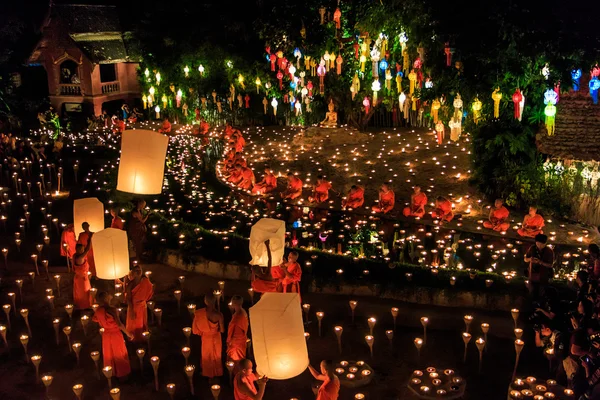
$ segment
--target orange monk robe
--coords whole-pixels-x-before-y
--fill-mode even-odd
[[[342,203],[343,207],[352,208],[357,208],[362,206],[364,202],[364,189],[358,186],[356,190],[352,190],[349,192],[347,200],[343,201]]]
[[[235,139],[235,151],[238,152],[242,152],[244,147],[246,143],[245,140],[241,134],[238,134]]]
[[[170,133],[172,128],[172,127],[171,123],[167,120],[165,120],[159,130],[160,133]]]
[[[283,289],[284,293],[290,292],[295,293],[299,293],[299,285],[301,280],[302,270],[300,266],[297,262],[293,262],[295,263],[290,263],[287,267],[287,272],[292,275],[289,277],[286,275],[282,280]]]
[[[253,172],[250,168],[244,167],[242,168],[241,179],[239,183],[238,182],[238,187],[241,189],[246,190],[250,190],[253,186],[255,179],[254,173]]]
[[[242,169],[238,170],[237,168],[232,170],[228,179],[228,182],[232,183],[237,185],[237,184],[241,182],[242,178]]]
[[[61,235],[60,252],[61,256],[67,257],[71,259],[75,253],[77,242],[74,231],[64,230]]]
[[[277,179],[275,175],[271,173],[267,173],[261,182],[256,183],[252,189],[252,193],[260,195],[263,194],[268,193],[272,191],[277,188]]]
[[[131,291],[131,301],[132,306],[128,307],[127,314],[126,327],[127,331],[134,335],[134,341],[139,342],[144,340],[142,333],[148,330],[147,315],[147,302],[153,297],[153,287],[149,279],[142,277],[139,283]]]
[[[202,340],[201,347],[201,363],[202,375],[211,378],[223,375],[223,371],[221,359],[222,349],[222,341],[218,322],[217,324],[208,319],[207,313],[205,308],[195,311],[192,329],[194,334],[201,336]]]
[[[248,319],[246,313],[235,313],[232,318],[228,327],[227,346],[227,359],[238,362],[246,358],[247,339],[248,323]]]
[[[329,191],[332,187],[331,183],[326,181],[322,181],[316,185],[313,191],[312,197],[312,201],[316,203],[321,203],[327,201],[329,196]]]
[[[239,134],[239,130],[235,129],[234,128],[230,126],[226,126],[224,133],[224,137],[227,141],[228,140],[232,138],[235,133]]]
[[[92,274],[92,276],[96,276],[96,272],[94,259],[93,254],[93,245],[94,244],[90,245],[89,250],[86,257],[87,258],[87,262],[89,266],[89,270]],[[77,244],[81,244],[85,247],[87,246],[89,239],[89,234],[85,231],[80,233],[78,239]]]
[[[259,293],[276,292],[281,291],[281,281],[285,278],[285,274],[281,266],[273,266],[271,269],[271,279],[269,280],[264,279],[255,276],[251,284],[254,291]]]
[[[395,204],[395,193],[391,190],[387,190],[389,191],[385,193],[381,191],[379,193],[379,201],[378,206],[374,206],[372,210],[376,212],[387,213],[393,209]]]
[[[452,220],[453,219],[452,204],[449,200],[445,200],[441,202],[440,202],[435,210],[431,214],[434,219],[437,218],[441,219],[448,222]]]
[[[252,398],[242,393],[240,388],[243,384],[250,391],[255,395],[258,393],[254,383],[257,379],[255,374],[246,375],[241,371],[237,373],[234,379],[234,400],[252,400]]]
[[[529,214],[524,217],[523,227],[517,230],[519,235],[527,237],[534,237],[538,234],[543,233],[542,229],[545,224],[544,218],[540,214],[535,214],[532,218]]]
[[[209,124],[205,121],[202,121],[200,124],[200,134],[204,134],[208,133],[208,132],[210,128]]]
[[[403,213],[406,218],[411,216],[420,218],[424,216],[425,212],[424,208],[427,203],[427,196],[421,192],[417,194],[412,196],[411,197],[411,206],[404,208]]]
[[[86,259],[83,264],[77,265],[74,261],[73,268],[75,274],[73,280],[73,303],[76,309],[87,309],[91,307],[91,300],[90,293],[91,285],[88,277],[89,265],[88,261]]]
[[[131,372],[130,364],[127,350],[123,336],[119,327],[113,316],[105,311],[105,307],[99,307],[94,314],[92,319],[100,325],[104,330],[102,337],[102,355],[104,366],[112,366],[113,376],[118,378],[126,376]]]
[[[124,229],[124,222],[119,216],[113,218],[111,224],[111,228],[122,230]]]
[[[509,229],[510,225],[507,221],[509,216],[509,212],[504,206],[500,206],[502,207],[493,210],[490,217],[490,221],[484,221],[483,226],[488,229],[492,229],[496,231],[501,232],[505,231]]]
[[[337,400],[339,395],[340,386],[340,382],[336,375],[333,380],[325,380],[319,388],[316,400]]]
[[[302,195],[303,181],[294,176],[288,181],[288,185],[286,191],[282,195],[283,198],[292,200],[297,198]]]

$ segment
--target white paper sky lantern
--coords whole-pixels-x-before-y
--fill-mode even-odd
[[[250,235],[249,246],[250,253],[252,257],[250,264],[264,267],[268,266],[268,255],[266,247],[264,243],[266,240],[270,240],[269,247],[271,251],[272,261],[273,266],[281,264],[283,258],[285,247],[285,222],[281,220],[266,218],[262,218],[252,226]]]
[[[151,194],[161,194],[164,175],[164,169],[169,138],[166,136],[157,132],[148,130],[125,130],[122,136],[121,151],[117,184],[117,190],[130,193],[146,195]]]
[[[112,280],[124,277],[129,271],[129,260],[128,241],[126,231],[112,228],[108,228],[94,234],[92,238],[92,242],[94,250],[94,260],[96,269],[97,277],[101,279],[108,279]]]
[[[73,218],[76,237],[83,231],[82,226],[83,221],[89,223],[91,232],[97,232],[103,230],[105,226],[104,213],[104,205],[96,198],[84,198],[82,199],[78,199],[74,201],[73,210]]]
[[[252,333],[253,348],[257,372],[261,375],[266,375],[269,379],[282,380],[293,378],[304,372],[309,364],[308,354],[303,324],[300,297],[297,293],[264,293],[259,302],[250,308],[250,321]]]

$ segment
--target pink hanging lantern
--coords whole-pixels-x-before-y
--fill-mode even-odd
[[[312,81],[309,80],[307,83],[308,95],[310,97],[312,97],[313,94],[312,91],[314,87]]]
[[[281,70],[279,71],[278,71],[276,76],[279,82],[279,87],[281,91],[283,87],[282,81],[283,77],[283,74]]]
[[[363,100],[363,105],[365,108],[365,113],[368,114],[370,109],[370,105],[371,105],[370,101],[368,97],[365,97]]]
[[[324,77],[326,73],[326,69],[324,63],[324,61],[322,61],[317,69],[317,75],[319,76],[320,84],[320,93],[323,94],[324,92]]]

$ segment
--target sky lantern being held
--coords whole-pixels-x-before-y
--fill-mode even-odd
[[[482,104],[482,102],[476,97],[472,105],[473,115],[473,119],[475,124],[478,124],[478,122],[481,116]]]
[[[494,102],[494,118],[499,118],[499,111],[500,101],[502,98],[502,93],[501,93],[499,88],[495,89],[491,96]]]
[[[520,106],[520,103],[523,97],[519,88],[517,88],[514,93],[512,97],[512,98],[514,105],[514,118],[518,120],[521,120]]]
[[[410,81],[409,90],[409,94],[413,95],[415,88],[415,83],[417,79],[417,75],[413,69],[408,75],[409,83]]]
[[[333,21],[335,22],[336,28],[336,29],[340,29],[341,27],[341,11],[338,6],[335,11],[333,15]]]
[[[582,75],[582,73],[581,69],[575,69],[571,71],[571,73],[573,88],[574,91],[579,91],[580,79]]]
[[[249,241],[249,248],[252,259],[249,264],[264,267],[268,267],[268,254],[265,241],[269,240],[269,247],[271,254],[271,265],[279,265],[283,259],[285,247],[285,222],[281,220],[269,218],[262,218],[252,226]]]
[[[87,222],[90,226],[90,232],[97,232],[103,230],[105,226],[104,213],[104,205],[96,198],[84,198],[75,200],[74,199],[73,208],[73,218],[75,234],[77,236],[83,231],[82,226],[82,222]]]
[[[595,76],[590,80],[589,85],[589,90],[594,104],[598,104],[598,91],[600,88],[600,80]]]
[[[122,135],[120,164],[119,165],[117,184],[117,190],[124,192],[144,195],[157,194],[161,194],[163,182],[165,162],[169,138],[166,136],[154,131],[139,129],[134,130],[126,130]]]
[[[94,234],[92,241],[94,248],[94,258],[97,277],[100,279],[115,280],[123,277],[129,273],[129,259],[128,240],[126,231],[120,229],[108,228]]]
[[[368,97],[365,97],[363,100],[363,105],[365,109],[365,113],[368,114],[370,109],[370,105],[371,105],[370,101]]]
[[[299,293],[264,293],[260,300],[250,309],[250,322],[252,333],[254,357],[258,374],[267,376],[271,379],[278,380],[290,379],[299,375],[305,371],[309,363]]]

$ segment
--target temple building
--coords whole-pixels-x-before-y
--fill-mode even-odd
[[[123,102],[132,103],[141,97],[137,74],[137,70],[141,57],[131,33],[122,31],[116,6],[92,5],[70,5],[51,5],[42,27],[42,36],[27,61],[30,66],[42,65],[47,73],[50,103],[59,113],[70,112],[84,112],[90,114],[100,115],[106,102]]]

